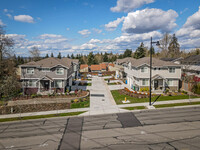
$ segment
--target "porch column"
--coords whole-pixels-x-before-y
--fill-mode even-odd
[[[152,82],[152,90],[154,91],[155,90],[154,83],[154,79]]]
[[[39,83],[38,86],[39,84],[38,92],[40,92],[40,81],[39,79]]]
[[[165,79],[163,79],[163,92],[165,89]]]
[[[49,79],[50,85],[50,89],[49,87],[50,90],[50,94],[51,92],[51,81]]]

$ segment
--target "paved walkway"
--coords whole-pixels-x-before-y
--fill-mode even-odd
[[[120,109],[116,104],[108,87],[106,81],[105,83],[104,78],[95,76],[92,79],[92,84],[90,92],[90,107],[89,111],[81,115],[89,115],[106,114],[111,113],[126,112],[126,110]]]

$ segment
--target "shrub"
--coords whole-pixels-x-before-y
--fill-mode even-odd
[[[71,100],[71,103],[74,103],[74,100]]]
[[[37,97],[42,97],[42,95],[41,94],[37,94]]]
[[[48,97],[51,97],[51,94],[49,92]]]
[[[193,85],[192,90],[195,94],[200,94],[200,83]]]
[[[75,104],[76,103],[80,101],[77,99],[74,100]]]
[[[36,94],[32,94],[31,97],[32,98],[36,98],[38,96]]]

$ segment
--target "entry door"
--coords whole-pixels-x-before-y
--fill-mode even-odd
[[[155,80],[154,83],[154,87],[156,91],[158,87],[158,80]]]
[[[44,81],[44,84],[45,90],[49,90],[49,81]]]

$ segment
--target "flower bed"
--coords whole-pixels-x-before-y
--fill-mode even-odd
[[[120,90],[118,90],[119,93],[123,95],[126,95],[137,98],[148,98],[149,97],[149,93],[138,92],[136,91],[131,91],[127,88],[125,87],[124,89]]]

